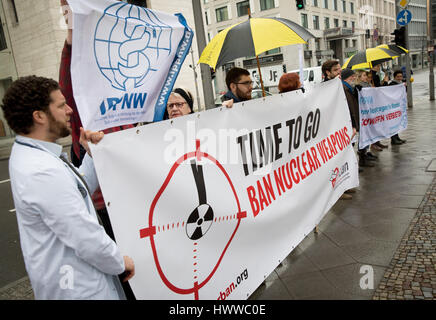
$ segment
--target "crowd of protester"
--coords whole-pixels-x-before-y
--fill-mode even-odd
[[[380,76],[381,67],[380,63],[369,70],[359,70],[355,71],[349,68],[341,69],[339,61],[335,60],[328,60],[321,66],[325,82],[335,78],[340,78],[343,84],[353,128],[353,131],[359,132],[360,116],[359,107],[358,92],[364,88],[377,87],[393,85],[397,85],[403,83],[403,72],[399,70],[394,71],[392,80],[390,81],[388,72],[384,73],[383,77]],[[369,150],[380,152],[389,147],[387,144],[383,144],[380,140],[375,143],[362,148],[357,144],[357,153],[359,160],[359,173],[362,172],[364,167],[374,167],[379,157]],[[391,145],[399,145],[407,141],[402,139],[397,134],[391,137]],[[341,199],[346,200],[352,199],[352,194],[357,190],[351,189],[342,194]]]

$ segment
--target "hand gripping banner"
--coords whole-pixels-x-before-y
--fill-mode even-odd
[[[98,145],[91,146],[98,176],[116,239],[122,253],[131,256],[135,263],[136,273],[130,284],[137,299],[246,299],[320,221],[344,191],[358,185],[357,161],[351,142],[352,127],[347,104],[341,81],[337,79],[321,84],[306,94],[296,91],[235,104],[230,110],[224,107],[113,133],[104,137]]]
[[[113,0],[68,0],[73,13],[72,80],[75,99],[83,126],[90,130],[100,130],[111,127],[135,123],[162,120],[166,106],[166,102],[185,58],[191,45],[193,33],[181,14],[173,15],[144,8]]]

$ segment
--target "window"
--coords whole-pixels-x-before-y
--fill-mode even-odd
[[[312,5],[316,7],[318,7],[318,0],[312,0]]]
[[[206,25],[209,25],[209,20],[208,11],[205,11],[205,19]]]
[[[351,21],[351,26],[353,30],[354,33],[355,27],[355,21]]]
[[[279,54],[281,52],[280,49],[281,48],[277,48],[269,50],[264,53],[266,55]]]
[[[219,22],[225,21],[229,19],[228,14],[228,10],[227,6],[219,8],[218,8],[214,11],[216,11],[216,21]]]
[[[338,7],[337,0],[333,0],[333,7],[335,11],[338,11]]]
[[[304,28],[308,28],[308,21],[307,14],[302,13],[301,16],[301,24]]]
[[[345,20],[343,20],[343,27],[346,28],[347,26],[347,21]]]
[[[235,5],[237,5],[237,11],[238,17],[244,16],[249,14],[248,13],[250,7],[249,0],[245,1],[239,2]]]
[[[352,1],[350,4],[350,10],[351,14],[354,14],[354,4]]]
[[[324,0],[324,8],[327,9],[329,8],[329,4],[328,6],[329,0]]]
[[[325,29],[329,29],[330,27],[330,19],[329,17],[325,17],[324,20],[324,27]]]
[[[267,10],[270,9],[275,8],[275,5],[274,0],[260,0],[260,5],[261,11]]]
[[[3,24],[0,16],[0,51],[3,50],[7,49],[7,45],[5,36],[3,28]]]
[[[346,13],[346,1],[344,0],[342,2],[343,12]]]
[[[320,29],[319,22],[319,16],[314,15],[313,18],[313,28],[314,30],[318,30]]]
[[[334,19],[334,27],[339,27],[339,19]]]

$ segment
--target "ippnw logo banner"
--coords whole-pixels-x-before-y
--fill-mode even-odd
[[[236,104],[231,109],[218,108],[107,135],[98,145],[91,146],[97,173],[116,239],[122,253],[133,258],[136,268],[135,277],[129,282],[137,299],[246,299],[320,221],[345,190],[358,186],[357,160],[351,144],[351,122],[341,81],[337,79],[319,85],[310,94],[297,91]],[[337,172],[334,188],[331,179],[333,171]]]
[[[380,87],[376,88],[363,88],[359,93],[360,130],[359,143],[359,149],[383,139],[388,138],[406,129],[408,121],[407,112],[407,99],[406,88],[402,83],[397,85]]]
[[[193,32],[187,25],[184,17],[180,14],[173,15],[144,8],[117,1],[107,0],[87,1],[69,0],[73,15],[72,78],[74,94],[83,126],[87,129],[98,130],[121,125],[162,119],[168,97],[172,89],[182,64],[191,46]]]

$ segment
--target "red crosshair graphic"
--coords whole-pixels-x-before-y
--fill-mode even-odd
[[[140,230],[140,238],[149,238],[156,267],[161,279],[170,290],[178,294],[194,294],[195,301],[199,299],[199,290],[209,282],[218,268],[224,256],[240,225],[241,219],[246,218],[247,212],[241,210],[239,199],[233,184],[228,174],[222,165],[212,156],[200,150],[200,141],[196,139],[196,151],[187,153],[180,157],[172,166],[164,182],[152,202],[149,212],[149,216],[148,227]],[[225,177],[231,189],[236,201],[237,209],[237,213],[233,215],[217,218],[213,218],[213,210],[207,205],[202,167],[197,165],[196,169],[192,165],[198,191],[200,204],[190,215],[187,221],[178,222],[156,227],[153,223],[154,210],[161,196],[170,182],[178,167],[184,162],[195,157],[198,163],[203,158],[207,159],[217,166]],[[170,282],[164,273],[160,264],[155,243],[155,235],[161,230],[166,231],[180,228],[185,226],[188,237],[194,241],[193,257],[194,277],[193,286],[190,288],[179,288]],[[221,218],[225,221],[237,219],[237,224],[217,262],[208,276],[202,282],[198,283],[197,274],[198,265],[196,259],[198,258],[197,245],[201,238],[209,229],[212,223],[221,222]],[[207,227],[204,233],[200,235],[195,227],[188,227],[194,225],[194,221],[199,227],[204,223]]]

